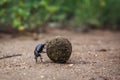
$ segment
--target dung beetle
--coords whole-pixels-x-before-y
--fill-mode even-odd
[[[41,62],[43,62],[42,58],[41,53],[43,53],[43,50],[45,46],[47,43],[46,41],[44,44],[38,44],[35,48],[34,53],[36,62],[37,64],[37,58],[40,57]]]

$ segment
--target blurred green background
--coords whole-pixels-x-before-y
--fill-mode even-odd
[[[54,23],[61,24],[63,28],[64,27],[70,27],[74,28],[83,27],[84,25],[91,26],[91,25],[98,29],[101,28],[107,28],[115,30],[120,29],[119,27],[120,23],[120,0],[0,0],[0,28],[8,26],[6,27],[9,27],[18,30],[32,30],[38,27],[40,27],[49,23]]]

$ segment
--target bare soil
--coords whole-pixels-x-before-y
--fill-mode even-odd
[[[120,80],[120,32],[102,31],[95,31],[88,33],[85,34],[81,33],[76,33],[71,31],[63,30],[55,30],[46,34],[40,34],[39,36],[39,40],[35,41],[32,37],[28,36],[21,36],[14,38],[11,37],[11,35],[1,34],[0,35],[0,80]],[[38,43],[42,43],[46,41],[51,39],[57,36],[63,36],[67,38],[71,41],[73,49],[72,54],[70,58],[67,63],[64,64],[54,63],[48,58],[46,54],[42,54],[43,59],[44,57],[44,62],[42,63],[40,62],[36,64],[34,58],[33,52],[35,47]],[[9,55],[14,55],[17,54],[22,54],[21,56],[17,56],[5,58],[2,59],[1,57]]]

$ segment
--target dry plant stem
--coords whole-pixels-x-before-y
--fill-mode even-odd
[[[11,55],[7,55],[0,57],[0,61],[1,59],[12,58],[13,57],[22,56],[22,54],[13,54]]]

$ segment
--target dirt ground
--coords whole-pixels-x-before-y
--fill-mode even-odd
[[[85,34],[81,33],[77,33],[70,31],[62,30],[55,30],[57,31],[50,32],[46,34],[40,34],[39,36],[39,40],[37,41],[33,40],[33,38],[29,36],[21,36],[14,38],[11,37],[11,35],[1,34],[0,35],[0,58],[7,55],[19,54],[23,54],[20,56],[12,57],[10,58],[0,59],[0,80],[120,80],[120,32],[102,31],[95,31],[88,33]],[[72,54],[70,58],[66,64],[62,64],[54,63],[48,58],[46,54],[42,54],[43,59],[44,57],[44,61],[45,62],[36,64],[34,58],[33,52],[35,47],[38,43],[42,43],[55,37],[57,36],[63,36],[67,38],[71,41],[73,49]]]

